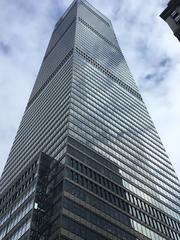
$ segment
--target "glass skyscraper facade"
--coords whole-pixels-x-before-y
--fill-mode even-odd
[[[152,240],[180,239],[180,184],[159,137],[128,67],[117,41],[111,22],[85,0],[80,0],[73,2],[56,24],[22,120],[2,175],[0,183],[1,196],[0,203],[0,239],[7,240],[27,239],[36,240],[81,240],[85,239],[110,240]]]

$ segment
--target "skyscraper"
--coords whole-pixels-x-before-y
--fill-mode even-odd
[[[161,13],[161,17],[169,26],[179,41],[180,41],[180,0],[170,0],[165,10]]]
[[[79,240],[85,239],[110,240],[133,240],[137,239],[144,240],[149,239],[158,240],[173,239],[178,240],[180,231],[179,218],[180,209],[179,182],[135,83],[119,46],[110,21],[85,0],[74,1],[56,24],[22,120],[1,178],[0,223],[0,239],[14,240],[18,239]]]

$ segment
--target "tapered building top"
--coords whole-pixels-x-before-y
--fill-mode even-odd
[[[170,0],[168,4],[166,9],[160,15],[163,20],[166,21],[166,22],[172,30],[174,34],[180,42],[180,0]]]
[[[26,109],[2,175],[0,182],[0,240],[138,240],[179,240],[180,184],[170,161],[165,151],[160,139],[119,46],[110,20],[103,15],[87,2],[83,1],[74,1],[55,26]]]
[[[116,82],[121,85],[124,90],[128,92],[133,96],[141,101],[142,100],[133,77],[128,68],[127,64],[121,51],[112,27],[111,21],[98,11],[85,0],[77,1],[75,0],[66,11],[56,24],[38,74],[20,126],[15,140],[0,180],[0,191],[9,184],[18,173],[23,165],[28,163],[37,153],[39,150],[46,151],[44,147],[46,143],[45,139],[48,139],[47,135],[43,134],[47,126],[48,122],[37,130],[36,125],[39,125],[44,114],[43,110],[48,109],[53,101],[53,92],[51,95],[47,90],[48,88],[57,77],[58,74],[57,84],[61,84],[63,76],[61,72],[65,63],[70,59],[78,54],[83,58],[90,61],[94,66],[113,78],[115,83]],[[36,148],[34,149],[35,141],[38,137]],[[46,92],[49,94],[48,99],[44,96]],[[69,75],[74,68],[71,67],[69,73]],[[48,136],[52,133],[47,131]],[[43,103],[43,107],[38,106]],[[49,116],[48,115],[44,115],[44,118]],[[44,143],[39,140],[42,138]],[[28,145],[29,142],[33,144]],[[23,142],[23,147],[21,147]]]

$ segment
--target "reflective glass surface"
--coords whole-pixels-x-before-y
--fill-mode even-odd
[[[65,197],[63,202],[61,197],[55,197],[51,199],[55,211],[45,213],[45,216],[51,216],[49,234],[58,234],[61,229],[62,239],[118,239],[122,237],[126,239],[139,240],[150,239],[161,240],[170,239],[179,240],[180,186],[178,179],[165,150],[120,48],[110,20],[84,0],[74,1],[56,24],[28,103],[1,178],[1,184],[2,202],[9,197],[5,193],[7,189],[24,169],[35,157],[41,151],[59,162],[63,156],[61,173],[59,177],[61,189],[54,185],[58,182],[58,174],[53,174],[54,169],[49,177],[44,177],[44,185],[49,181],[46,193],[56,196],[62,191]],[[35,187],[19,198],[12,207],[4,211],[0,217],[0,222],[4,226],[0,231],[1,240],[9,230],[10,239],[18,239],[29,230],[31,221],[27,216],[32,207],[32,202],[25,203],[31,192],[40,188]],[[6,222],[11,214],[15,214],[7,226]],[[18,225],[21,220],[21,226]]]

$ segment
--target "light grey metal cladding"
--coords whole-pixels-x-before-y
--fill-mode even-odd
[[[59,20],[55,26],[55,27],[50,40],[49,43],[48,47],[46,51],[44,59],[45,59],[52,50],[57,43],[60,39],[65,33],[72,23],[76,19],[77,13],[77,2],[75,2],[71,8],[64,14],[63,15]]]
[[[74,15],[75,15],[74,10],[72,15],[72,21],[69,21],[68,16],[69,18],[69,14],[66,15],[68,15],[66,19],[64,20],[62,19],[63,23],[62,21],[64,31],[59,31],[59,29],[62,29],[61,26],[57,27],[58,29],[52,34],[52,38],[54,41],[50,41],[49,48],[43,61],[34,86],[29,100],[31,101],[39,90],[48,79],[54,72],[58,66],[69,52],[74,47],[75,29],[76,24]],[[70,10],[70,14],[71,12],[73,10]],[[54,39],[54,34],[55,36],[55,41]]]
[[[85,1],[81,1],[81,3],[79,4],[77,17],[79,17],[83,19],[86,19],[91,26],[96,26],[96,29],[99,33],[104,34],[106,38],[118,47],[118,43],[114,33],[112,31],[111,22],[107,20],[96,11],[91,8],[89,8],[87,3]]]
[[[69,8],[56,24],[24,115],[1,178],[1,189],[4,195],[2,202],[3,209],[10,201],[6,192],[7,188],[11,189],[15,179],[21,172],[35,157],[41,151],[56,159],[58,164],[62,164],[64,169],[62,174],[53,166],[54,171],[60,176],[53,176],[60,180],[63,193],[63,202],[58,198],[52,199],[53,211],[56,216],[56,208],[61,213],[57,219],[56,224],[48,224],[46,239],[54,238],[54,226],[59,240],[60,232],[67,238],[78,239],[118,239],[163,240],[168,239],[179,240],[180,184],[145,105],[119,46],[110,21],[84,0],[78,0],[73,2]],[[49,178],[48,189],[52,187],[54,179]],[[59,192],[58,187],[51,196]]]
[[[76,33],[76,46],[83,51],[93,58],[116,76],[131,87],[138,92],[136,84],[130,72],[126,62],[115,37],[114,32],[111,25],[107,26],[104,22],[101,21],[82,5],[80,5],[78,9],[78,13]]]
[[[33,103],[26,111],[23,117],[9,156],[2,175],[1,182],[1,192],[9,184],[13,181],[13,179],[22,169],[40,150],[47,152],[49,155],[58,156],[60,150],[61,143],[66,135],[68,113],[69,109],[70,96],[72,76],[72,55],[66,63],[46,87],[45,91],[43,91]]]

